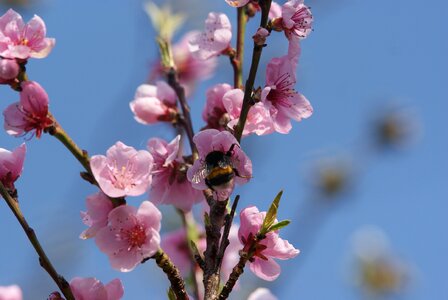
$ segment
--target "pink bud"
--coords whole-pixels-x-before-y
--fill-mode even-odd
[[[20,67],[16,61],[17,60],[9,59],[1,59],[0,62],[0,78],[6,80],[10,80],[16,78],[19,72]]]
[[[95,278],[92,277],[88,278],[84,278],[76,277],[70,281],[70,287],[72,291],[75,298],[76,299],[114,300],[119,300],[123,297],[124,291],[122,283],[119,279],[115,279],[105,285]]]
[[[267,29],[260,27],[257,31],[253,37],[252,37],[256,45],[261,46],[262,46],[265,44],[267,36],[269,36],[270,33],[269,32]]]

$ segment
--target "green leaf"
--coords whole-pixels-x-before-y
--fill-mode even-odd
[[[170,287],[167,292],[168,299],[171,300],[177,300],[177,298],[174,292]]]
[[[269,232],[269,228],[273,225],[277,217],[277,214],[279,205],[283,192],[284,191],[280,191],[275,198],[272,203],[267,213],[262,225],[260,232],[263,235]]]
[[[275,224],[274,224],[270,227],[269,228],[267,232],[269,232],[279,230],[285,227],[290,224],[291,221],[289,220],[283,220],[279,222]]]

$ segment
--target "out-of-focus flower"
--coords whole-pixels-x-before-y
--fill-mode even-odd
[[[26,81],[21,84],[22,91],[20,93],[20,101],[12,104],[3,111],[4,119],[4,127],[7,133],[14,136],[20,136],[33,131],[37,138],[39,138],[44,130],[53,124],[53,120],[48,115],[48,107],[49,101],[48,96],[44,89],[36,82],[32,81]]]
[[[301,39],[306,38],[312,30],[312,26],[313,18],[312,14],[309,8],[305,5],[303,0],[291,0],[282,5],[282,26],[286,36],[290,39],[295,36]]]
[[[206,103],[202,113],[202,118],[207,124],[207,128],[211,128],[220,130],[220,131],[224,130],[229,120],[229,117],[223,103],[223,98],[224,94],[233,89],[230,85],[226,83],[221,84],[217,84],[213,86],[206,91]]]
[[[291,119],[299,121],[312,115],[313,109],[308,100],[301,94],[294,90],[294,85],[296,82],[295,68],[296,69],[296,62],[287,55],[277,58],[273,58],[268,64],[266,74],[266,87],[262,90],[261,99],[265,106],[269,109],[275,130],[280,133],[287,134],[291,129]]]
[[[281,17],[282,9],[280,5],[277,2],[273,1],[272,0],[269,14],[269,19],[271,19],[271,20],[276,18],[280,18]]]
[[[247,300],[277,300],[278,298],[272,294],[270,290],[266,288],[258,288],[250,294]]]
[[[105,285],[94,277],[86,278],[74,277],[70,282],[70,287],[74,296],[76,300],[119,300],[123,297],[124,293],[124,289],[122,284],[119,279],[115,279]]]
[[[2,148],[0,148],[0,180],[5,187],[10,189],[14,189],[14,182],[19,178],[22,173],[26,150],[26,146],[23,142],[23,144],[17,148],[12,152]]]
[[[172,54],[175,67],[179,82],[184,86],[186,95],[191,95],[198,81],[202,81],[211,77],[215,70],[217,65],[217,58],[211,58],[207,60],[202,60],[195,57],[189,50],[189,41],[196,35],[200,33],[196,31],[190,31],[183,36],[180,41],[172,46]],[[160,62],[159,62],[154,69],[150,77],[159,77],[164,76],[165,71]]]
[[[161,225],[161,213],[150,201],[143,201],[138,209],[132,206],[126,205],[122,205],[117,207],[110,212],[108,218],[109,224],[97,232],[95,239],[96,243],[100,250],[107,255],[113,268],[122,272],[128,272],[133,270],[144,259],[150,257],[156,253],[160,244],[160,237],[159,233]]]
[[[249,4],[250,0],[226,0],[227,3],[231,6],[236,7],[240,7],[245,6],[248,2]]]
[[[137,151],[132,147],[126,145],[120,141],[108,149],[106,156],[100,155],[93,156],[90,161],[92,172],[102,191],[110,197],[137,196],[141,195],[146,192],[150,185],[152,178],[151,173],[153,166],[153,158],[149,152],[144,150]]]
[[[284,260],[292,258],[298,255],[300,251],[294,247],[286,240],[280,238],[278,231],[272,231],[267,233],[265,238],[259,242],[252,260],[249,264],[250,270],[257,276],[262,279],[269,281],[273,281],[280,275],[281,269],[277,262],[274,261],[274,258]],[[240,216],[240,228],[238,234],[240,240],[245,246],[250,241],[251,237],[256,235],[260,230],[266,215],[266,212],[259,212],[258,207],[252,206],[241,211]]]
[[[143,84],[138,87],[133,101],[130,102],[130,107],[136,121],[143,124],[153,124],[160,121],[166,121],[168,122],[173,121],[177,113],[176,99],[177,99],[175,91],[165,82],[159,80],[155,85]]]
[[[340,158],[330,158],[322,159],[316,163],[312,170],[313,176],[313,184],[319,193],[326,197],[331,198],[336,197],[347,191],[352,184],[354,174],[354,170],[348,159]]]
[[[81,239],[86,239],[94,237],[99,230],[107,225],[108,221],[108,216],[109,212],[113,209],[113,205],[109,198],[102,192],[98,192],[98,193],[88,196],[86,200],[87,212],[81,212],[81,216],[83,223],[89,227],[89,228],[83,231],[80,236]]]
[[[26,60],[31,57],[34,58],[43,58],[47,56],[55,45],[55,39],[46,37],[46,29],[44,21],[40,17],[35,15],[26,25],[20,15],[10,8],[5,14],[0,17],[0,56],[7,58],[14,58]]]
[[[187,176],[189,181],[191,181],[194,188],[200,190],[211,188],[215,191],[218,200],[225,200],[232,193],[234,186],[234,181],[238,184],[243,184],[249,181],[252,175],[252,162],[239,146],[239,144],[231,133],[226,131],[221,132],[215,129],[207,129],[196,134],[193,139],[199,154],[199,159],[195,161],[193,166],[188,169]]]
[[[225,14],[221,13],[210,12],[205,22],[205,30],[195,35],[190,41],[189,48],[193,55],[200,59],[205,60],[218,55],[223,51],[229,47],[232,35],[231,24],[228,18]]]
[[[186,231],[183,227],[179,229],[168,233],[163,236],[161,244],[161,247],[170,258],[175,265],[176,265],[184,277],[191,271],[192,262],[187,237]],[[206,248],[206,243],[205,238],[201,237],[196,245],[201,254]]]
[[[148,141],[148,149],[154,159],[153,180],[150,192],[150,198],[153,203],[158,204],[171,204],[184,211],[190,211],[193,205],[203,199],[202,193],[192,187],[186,176],[187,166],[180,156],[179,158],[180,136],[178,136],[168,144],[164,139],[157,138],[153,138]]]
[[[418,118],[410,109],[404,108],[389,108],[377,116],[373,125],[375,144],[381,149],[400,148],[409,145],[420,134],[420,130],[418,122]]]
[[[19,286],[15,285],[10,285],[12,286],[0,286],[0,300],[21,300],[23,299],[22,292]]]
[[[229,233],[228,240],[229,238],[229,244],[226,249],[222,262],[221,273],[221,277],[223,282],[227,282],[233,269],[237,264],[240,258],[239,252],[243,247],[239,239],[238,235],[239,225],[233,223]]]
[[[5,81],[11,80],[17,77],[19,73],[20,68],[18,64],[15,59],[6,59],[0,58],[0,82]]]
[[[263,104],[265,103],[258,102],[250,108],[249,112],[247,116],[243,132],[243,136],[246,136],[250,134],[254,133],[258,135],[264,135],[272,133],[274,130],[274,125],[271,117],[270,110]],[[234,89],[225,93],[222,100],[224,106],[227,112],[230,119],[227,126],[232,129],[237,125],[241,113],[242,103],[243,105],[244,92],[239,89]]]
[[[367,227],[359,230],[354,234],[353,241],[354,252],[357,265],[356,278],[356,282],[366,293],[371,294],[383,295],[394,294],[402,291],[408,281],[410,273],[408,266],[404,264],[402,260],[392,254],[388,239],[382,231],[374,227]]]
[[[47,300],[65,300],[61,295],[59,292],[55,291],[56,292],[53,292],[49,295]]]

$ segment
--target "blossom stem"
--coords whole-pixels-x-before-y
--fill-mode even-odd
[[[193,214],[191,212],[185,212],[179,209],[178,208],[178,213],[180,214],[184,228],[185,228],[187,236],[188,246],[190,256],[192,265],[191,272],[191,276],[193,283],[193,288],[195,296],[195,299],[200,299],[199,294],[199,289],[200,291],[199,284],[200,280],[197,275],[199,275],[197,271],[198,267],[196,263],[196,252],[193,248],[192,243],[196,244],[199,238],[197,227]]]
[[[185,288],[185,284],[181,276],[179,271],[176,267],[172,262],[166,253],[160,248],[152,258],[154,258],[157,264],[167,276],[171,284],[171,288],[175,294],[178,300],[188,300],[189,298]]]
[[[80,148],[65,131],[55,119],[52,115],[51,117],[54,121],[53,125],[47,129],[48,133],[58,139],[72,154],[75,158],[79,161],[86,171],[86,173],[81,173],[81,177],[91,183],[99,187],[99,186],[94,177],[92,171],[90,167],[90,158],[87,151]],[[126,201],[123,197],[119,198],[109,198],[115,207],[122,205],[126,203]]]
[[[244,45],[244,40],[247,20],[247,16],[243,7],[237,8],[237,38],[236,53],[237,69],[234,74],[234,88],[238,88],[242,87],[243,79],[243,67]]]
[[[33,229],[28,224],[20,209],[17,199],[12,197],[4,185],[0,181],[0,194],[5,200],[11,210],[20,224],[39,257],[39,262],[42,267],[50,276],[57,285],[67,300],[75,300],[75,299],[70,288],[70,286],[63,276],[59,275],[47,256],[40,243]]]
[[[54,121],[54,125],[48,129],[49,134],[57,138],[73,155],[81,164],[88,173],[93,176],[90,166],[90,159],[88,155],[87,151],[81,149],[71,138],[60,125],[55,119]]]
[[[177,77],[177,73],[174,67],[171,67],[167,73],[167,81],[169,85],[173,88],[177,96],[182,110],[183,116],[183,120],[182,125],[183,123],[188,138],[192,153],[194,159],[197,159],[198,155],[196,147],[193,141],[194,132],[190,113],[190,109],[188,105],[186,100],[184,87],[180,84]]]
[[[254,42],[251,64],[249,73],[248,77],[246,81],[244,93],[243,103],[238,123],[235,128],[234,135],[238,142],[242,141],[241,140],[242,134],[248,114],[250,108],[254,103],[252,97],[252,93],[257,72],[259,63],[264,45],[258,45]],[[261,8],[261,14],[260,27],[267,28],[268,24],[268,18],[269,12],[271,5],[272,0],[260,0],[259,4]]]

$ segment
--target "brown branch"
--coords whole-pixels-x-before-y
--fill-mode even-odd
[[[167,73],[167,81],[169,85],[173,88],[176,93],[183,113],[183,118],[181,124],[183,125],[187,135],[191,149],[192,153],[194,159],[197,159],[198,155],[196,147],[193,141],[194,132],[190,113],[190,109],[187,102],[185,95],[185,91],[183,87],[179,82],[177,78],[177,71],[172,66]]]
[[[212,199],[208,199],[210,206],[210,222],[206,222],[205,226],[206,234],[206,241],[207,245],[206,250],[204,253],[205,259],[204,279],[203,279],[205,290],[205,299],[215,299],[218,292],[220,280],[219,275],[219,267],[217,263],[217,257],[221,235],[221,229],[223,226],[225,221],[226,209],[228,200],[224,201],[217,201]]]
[[[185,284],[181,276],[179,271],[175,265],[171,261],[167,254],[160,248],[155,255],[151,258],[154,258],[157,264],[167,276],[167,277],[171,284],[171,288],[175,294],[178,300],[188,300],[189,298],[185,288]]]
[[[257,72],[259,63],[264,45],[258,45],[254,42],[251,64],[249,73],[248,77],[246,81],[244,93],[243,103],[238,123],[235,127],[234,131],[234,135],[238,142],[240,142],[247,117],[249,111],[254,102],[252,98],[252,93]],[[271,4],[271,0],[260,0],[259,2],[262,12],[261,14],[260,27],[267,28],[268,22],[268,16]]]
[[[71,291],[70,287],[68,283],[63,276],[59,275],[44,251],[33,229],[28,224],[20,209],[17,199],[13,198],[1,181],[0,183],[0,193],[5,200],[11,210],[20,224],[32,245],[39,257],[39,262],[43,269],[50,275],[53,280],[57,285],[67,300],[73,300],[75,299]]]
[[[238,88],[242,87],[243,79],[243,73],[244,41],[245,33],[246,29],[247,17],[244,6],[237,9],[237,37],[236,56],[236,60],[238,63],[238,67],[237,71],[234,75],[234,88]]]
[[[217,262],[218,268],[220,268],[225,252],[226,249],[230,242],[228,238],[233,220],[240,196],[238,195],[237,195],[233,203],[230,214],[225,215],[225,220],[224,229],[221,240],[221,244],[220,244],[217,256]]]

